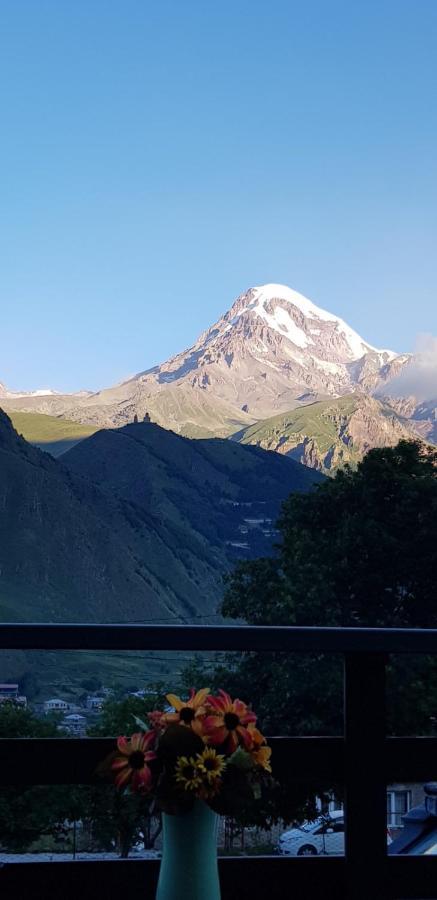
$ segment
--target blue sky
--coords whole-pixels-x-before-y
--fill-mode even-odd
[[[372,344],[410,351],[419,332],[437,333],[437,117],[437,4],[432,0],[368,0],[354,4],[347,0],[219,0],[74,0],[3,0],[0,6],[0,331],[0,380],[12,388],[98,389],[148,367],[192,343],[250,284],[284,282],[345,319]]]

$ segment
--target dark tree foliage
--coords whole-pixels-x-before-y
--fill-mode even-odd
[[[147,717],[147,712],[162,708],[165,701],[163,692],[158,685],[155,692],[144,697],[129,696],[121,699],[110,698],[105,702],[97,723],[87,731],[89,735],[98,737],[109,736],[130,735],[138,729],[135,716],[143,720]]]
[[[239,563],[228,579],[222,610],[225,616],[242,619],[252,624],[269,624],[372,627],[437,627],[437,452],[423,447],[420,443],[403,441],[393,448],[371,450],[355,471],[347,467],[308,494],[292,494],[284,504],[278,524],[281,536],[277,557]],[[342,660],[328,655],[247,654],[208,674],[209,680],[253,701],[263,727],[269,734],[339,734],[343,731]],[[389,730],[395,733],[428,733],[433,730],[437,692],[437,660],[429,657],[391,659],[388,683]]]
[[[97,786],[73,785],[15,785],[0,788],[0,849],[21,852],[28,850],[42,838],[52,840],[53,849],[66,850],[68,834],[71,846],[71,822],[81,822],[80,836],[87,850],[115,851],[125,858],[136,841],[141,841],[147,849],[153,847],[160,830],[160,819],[151,815],[150,802],[138,795],[121,794],[106,780]],[[60,736],[56,721],[38,718],[31,711],[8,702],[0,704],[0,738],[55,738]],[[136,731],[134,715],[145,716],[145,710],[155,705],[151,696],[148,704],[136,697],[128,697],[121,701],[109,700],[105,705],[100,725],[94,729],[98,735],[116,735]]]
[[[0,704],[0,738],[23,738],[32,737],[37,738],[60,737],[56,718],[49,718],[41,719],[34,715],[31,711],[12,702],[4,702]]]
[[[59,787],[33,786],[16,786],[0,787],[0,847],[12,850],[24,850],[42,835],[53,832],[60,820],[62,802],[65,798],[65,788]],[[28,738],[33,737],[44,738],[60,736],[55,721],[38,719],[31,711],[18,706],[12,702],[3,702],[0,706],[0,738]],[[68,815],[65,810],[62,816]]]
[[[437,626],[437,452],[428,451],[416,442],[401,441],[397,447],[371,450],[355,471],[347,467],[337,473],[336,477],[316,487],[312,493],[291,495],[285,503],[278,523],[282,538],[278,558],[240,563],[229,578],[223,609],[224,615],[244,618],[251,623],[343,626],[432,627]]]

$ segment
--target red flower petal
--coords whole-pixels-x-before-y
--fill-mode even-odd
[[[236,730],[238,734],[241,741],[246,749],[249,749],[252,745],[252,739],[247,729],[239,725]]]
[[[131,774],[133,770],[129,767],[125,767],[123,770],[118,773],[115,779],[115,783],[118,788],[122,787],[128,783],[131,777]]]
[[[117,740],[117,746],[119,751],[123,754],[129,756],[131,751],[130,744],[126,737],[120,736]]]
[[[124,768],[128,766],[129,765],[128,758],[126,757],[118,757],[112,762],[111,766],[112,770],[116,770]]]

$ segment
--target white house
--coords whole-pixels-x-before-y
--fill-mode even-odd
[[[99,696],[88,696],[86,700],[86,709],[93,711],[101,711],[103,704],[103,698]]]
[[[6,684],[1,682],[0,687],[0,703],[5,702],[9,702],[19,706],[26,707],[27,705],[27,697],[19,694],[19,685],[16,683]]]
[[[86,731],[86,726],[87,722],[86,717],[78,714],[72,714],[64,717],[62,721],[62,728],[72,735],[79,736],[83,736]]]
[[[69,710],[69,705],[66,701],[56,698],[44,701],[44,711],[46,714],[52,712],[65,712]]]

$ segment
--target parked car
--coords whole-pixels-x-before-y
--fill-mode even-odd
[[[345,837],[344,814],[343,810],[337,810],[327,815],[318,817],[315,821],[306,821],[301,825],[283,833],[279,838],[277,850],[282,855],[304,856],[323,855],[343,855],[345,850]],[[391,836],[387,828],[387,844],[391,843]]]
[[[284,833],[279,837],[278,852],[283,855],[293,855],[306,856],[324,854],[340,855],[344,853],[344,812],[340,810],[325,816],[321,816],[313,821],[307,821],[298,826]]]

